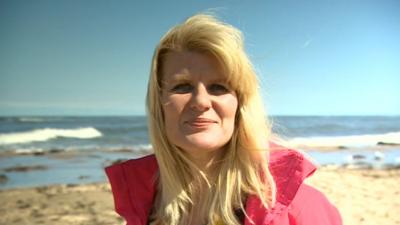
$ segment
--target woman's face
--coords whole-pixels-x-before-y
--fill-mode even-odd
[[[186,51],[182,52],[169,52],[164,59],[162,70],[162,106],[164,114],[166,133],[168,138],[171,143],[181,148],[195,158],[205,156],[215,152],[223,147],[231,139],[234,128],[235,115],[238,107],[238,102],[236,94],[225,82],[219,64],[215,58],[207,54]]]

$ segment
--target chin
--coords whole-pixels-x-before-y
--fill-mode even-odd
[[[222,148],[228,141],[224,142],[221,142],[222,138],[219,138],[207,136],[202,136],[204,137],[192,137],[188,139],[186,145],[185,143],[186,149],[195,149],[203,151],[215,151]]]
[[[191,149],[195,150],[193,151],[198,151],[209,152],[216,151],[222,147],[223,146],[217,145],[206,143],[195,143],[197,144],[193,144]]]

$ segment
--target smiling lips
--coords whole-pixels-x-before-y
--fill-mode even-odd
[[[197,118],[195,119],[186,121],[185,123],[194,128],[200,129],[202,128],[206,128],[211,125],[217,123],[216,121],[210,119],[204,118]]]

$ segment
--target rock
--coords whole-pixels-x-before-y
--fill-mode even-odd
[[[43,151],[36,151],[38,152],[33,152],[33,155],[36,156],[41,156],[45,154],[45,152]]]
[[[103,163],[103,167],[107,167],[112,165],[124,162],[128,160],[129,159],[120,159],[122,158],[114,160],[112,161],[108,160]]]
[[[51,149],[47,152],[52,153],[59,153],[64,152],[64,150],[62,149],[53,148],[55,149]]]
[[[27,172],[35,170],[44,170],[48,169],[48,167],[43,165],[34,165],[30,166],[16,166],[3,169],[6,172]]]
[[[358,154],[354,154],[353,156],[352,154],[352,159],[357,160],[365,159],[367,157],[364,155]]]
[[[399,146],[400,144],[398,143],[383,142],[377,142],[377,145],[390,146]]]
[[[83,179],[87,179],[91,177],[87,175],[82,175],[77,178],[81,180]]]
[[[8,179],[7,175],[3,174],[0,174],[0,184],[5,184],[8,180]]]

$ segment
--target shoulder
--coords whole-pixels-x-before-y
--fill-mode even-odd
[[[158,167],[156,159],[154,155],[150,155],[141,158],[129,160],[121,163],[115,164],[105,168],[105,171],[110,183],[114,199],[115,210],[128,221],[128,224],[139,224],[137,221],[142,221],[140,224],[145,224],[144,222],[151,207],[154,195],[157,176]]]
[[[275,145],[271,148],[271,152],[269,158],[269,168],[272,175],[274,179],[277,191],[277,198],[276,200],[284,205],[289,205],[295,197],[298,190],[305,179],[310,176],[316,171],[316,167],[309,159],[305,154],[297,150],[287,148],[280,146]]]
[[[318,224],[337,225],[342,224],[340,215],[335,206],[331,203],[329,201],[325,195],[316,189],[304,183],[305,179],[313,174],[317,169],[306,154],[297,150],[287,148],[282,146],[275,145],[271,147],[269,167],[275,181],[276,187],[276,209],[272,211],[277,214],[276,216],[280,218],[285,218],[290,222],[289,224],[301,225],[310,224]]]
[[[286,167],[300,169],[308,173],[304,174],[304,178],[310,175],[314,172],[316,168],[309,157],[303,152],[295,149],[289,148],[275,144],[270,144],[270,152],[269,156],[270,168],[272,169]]]
[[[342,222],[340,214],[336,207],[331,203],[325,195],[315,188],[310,186],[306,184],[302,184],[299,189],[295,197],[289,207],[288,216],[289,220],[296,221],[295,225],[296,224],[317,224],[338,225],[342,224]]]
[[[135,159],[131,159],[124,162],[115,164],[107,167],[105,169],[106,173],[109,178],[112,178],[116,176],[124,176],[124,171],[129,171],[129,173],[136,173],[140,174],[144,173],[144,175],[150,174],[155,172],[158,168],[156,159],[154,155],[148,155],[143,157]]]
[[[146,186],[153,185],[151,181],[155,178],[158,168],[156,159],[154,155],[150,155],[139,158],[128,160],[124,162],[116,164],[110,166],[105,168],[105,171],[109,179],[113,189],[116,188],[120,188],[121,185],[128,185],[140,183],[144,184]]]

